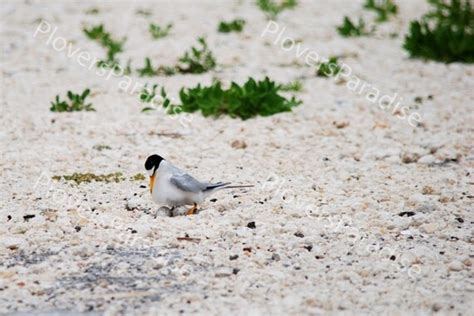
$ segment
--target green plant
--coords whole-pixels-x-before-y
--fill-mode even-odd
[[[159,66],[157,70],[158,74],[162,74],[166,76],[170,76],[175,74],[179,71],[176,66]]]
[[[100,24],[89,29],[85,28],[83,30],[85,34],[89,39],[97,41],[100,45],[107,49],[106,59],[98,62],[98,67],[110,67],[116,68],[119,64],[115,57],[115,55],[123,51],[123,45],[126,39],[123,39],[120,41],[112,39],[111,34],[105,31],[103,24]]]
[[[145,84],[145,85],[142,89],[139,96],[141,102],[145,102],[146,103],[151,102],[151,101],[156,95],[156,88],[159,86],[156,84],[154,84],[150,90],[147,86],[147,84]]]
[[[152,65],[150,58],[146,57],[145,60],[145,66],[142,68],[137,69],[138,72],[140,77],[147,76],[154,76],[158,74],[158,72]]]
[[[211,51],[210,51],[204,38],[201,37],[197,39],[201,47],[197,48],[193,47],[182,56],[179,60],[179,64],[172,66],[160,66],[157,68],[153,67],[150,58],[145,58],[145,66],[142,68],[137,70],[140,76],[154,76],[163,74],[169,76],[177,73],[190,74],[197,74],[204,73],[216,67],[216,61]]]
[[[397,6],[393,1],[394,0],[366,0],[366,3],[364,4],[364,8],[371,10],[373,10],[377,15],[378,16],[376,20],[378,22],[383,22],[387,21],[390,15],[396,15],[398,11],[398,7]]]
[[[257,82],[251,77],[242,87],[233,81],[228,89],[223,89],[220,82],[215,82],[207,87],[198,86],[193,88],[181,89],[179,95],[181,105],[173,105],[168,102],[165,106],[168,110],[168,113],[192,112],[199,111],[205,116],[213,116],[228,115],[233,118],[239,117],[244,120],[258,115],[265,116],[269,116],[281,112],[290,111],[295,106],[299,105],[301,102],[292,97],[291,99],[287,99],[279,94],[281,87],[267,77],[263,80]]]
[[[288,91],[299,92],[303,90],[303,83],[299,80],[298,79],[286,84],[282,84],[280,88],[281,90],[282,91]]]
[[[335,57],[330,57],[328,61],[324,63],[321,63],[318,68],[316,74],[320,77],[331,77],[337,75],[340,71],[341,67],[337,64],[339,58]]]
[[[403,47],[408,51],[411,57],[430,59],[447,63],[454,62],[474,63],[474,12],[471,4],[469,0],[451,0],[449,3],[441,0],[429,0],[434,9],[427,14],[419,21],[411,21],[409,33],[405,37],[405,42]]]
[[[132,60],[128,59],[126,66],[123,73],[125,75],[130,75],[132,72],[131,65],[131,61]]]
[[[148,103],[153,103],[153,106],[148,106],[143,108],[142,111],[143,112],[151,111],[156,109],[155,105],[161,105],[166,108],[170,105],[171,102],[162,86],[160,93],[160,98],[156,99],[157,94],[156,90],[158,86],[157,84],[154,84],[151,89],[148,88],[146,83],[145,85],[141,92],[140,93],[139,97],[141,102]],[[159,103],[157,104],[157,99]]]
[[[68,90],[67,95],[69,102],[60,100],[58,95],[56,96],[55,101],[51,102],[50,110],[53,112],[63,112],[86,111],[95,111],[91,103],[87,104],[85,102],[86,97],[90,94],[90,89],[85,89],[82,94],[75,94]]]
[[[240,32],[242,31],[245,24],[245,20],[241,19],[236,19],[229,22],[221,21],[218,26],[218,31],[222,33],[236,32]]]
[[[182,64],[177,66],[178,71],[181,73],[185,73],[198,74],[206,72],[216,67],[216,62],[214,57],[212,53],[209,49],[205,40],[203,37],[199,37],[198,42],[201,47],[199,48],[193,47],[182,56],[178,61]]]
[[[172,24],[168,24],[167,26],[162,28],[162,27],[156,24],[151,23],[149,26],[149,31],[153,38],[155,39],[159,39],[167,36],[172,27]]]
[[[351,21],[349,17],[345,16],[344,19],[343,23],[341,26],[337,27],[339,34],[345,37],[357,36],[361,36],[370,34],[370,33],[366,28],[365,23],[362,18],[359,18],[359,20],[358,25],[357,25]]]
[[[297,6],[297,0],[282,0],[278,3],[273,0],[257,0],[257,4],[260,9],[264,12],[266,13],[267,17],[271,19],[275,19],[280,12],[286,9],[292,9]]]

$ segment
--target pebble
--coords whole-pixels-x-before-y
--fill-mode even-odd
[[[437,229],[438,231],[438,225],[435,223],[427,223],[422,225],[421,224],[420,229],[421,231],[426,233],[429,234],[434,233]]]
[[[450,271],[460,271],[464,269],[463,265],[460,261],[456,260],[455,260],[451,262],[450,262],[448,267]]]
[[[140,204],[140,199],[135,197],[133,197],[129,199],[126,204],[126,208],[129,212],[130,211],[134,210],[138,208]]]
[[[432,164],[436,161],[436,157],[435,156],[430,154],[431,155],[426,155],[420,158],[417,162],[421,164]]]
[[[406,152],[402,154],[402,162],[406,164],[413,163],[417,162],[419,158],[419,155],[415,153]]]
[[[16,237],[2,237],[0,241],[3,247],[1,248],[7,248],[11,250],[14,250],[19,248],[25,244],[25,243],[24,239]]]
[[[281,258],[279,254],[275,253],[273,253],[271,259],[275,261],[280,261]]]
[[[246,145],[245,141],[239,140],[235,140],[231,143],[231,147],[237,149],[243,149],[247,148],[247,143]]]

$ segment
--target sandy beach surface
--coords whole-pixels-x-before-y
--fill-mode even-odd
[[[18,315],[43,314],[207,314],[272,315],[359,314],[472,315],[474,284],[473,280],[474,86],[474,66],[411,60],[401,46],[410,21],[419,17],[429,8],[425,1],[398,1],[400,14],[378,28],[374,37],[341,38],[335,28],[346,15],[370,19],[374,16],[361,9],[363,1],[301,1],[295,9],[282,12],[270,30],[267,18],[252,1],[175,1],[148,2],[2,1],[1,8],[2,75],[0,117],[0,313]],[[159,111],[144,113],[137,92],[121,89],[123,77],[97,75],[97,67],[79,63],[74,50],[86,51],[102,59],[105,49],[85,37],[81,28],[102,23],[115,38],[127,38],[120,62],[131,60],[132,69],[143,67],[146,56],[157,65],[172,65],[201,35],[205,37],[218,62],[216,70],[200,75],[182,75],[141,78],[132,74],[132,82],[158,84],[176,99],[180,88],[210,83],[214,80],[244,82],[249,77],[287,83],[300,78],[305,90],[293,94],[304,102],[291,112],[245,120],[227,118],[205,118],[199,113],[171,116]],[[147,155],[158,153],[200,179],[255,185],[253,189],[221,191],[201,205],[197,216],[169,216],[150,200],[147,179],[132,178],[145,172],[143,165]],[[409,111],[405,117],[374,104],[347,87],[348,80],[318,77],[304,59],[309,50],[323,56],[338,55],[357,77],[377,87],[383,94],[400,96]],[[80,92],[89,87],[95,112],[53,113],[48,108],[57,94],[63,98],[68,90]],[[52,178],[77,172],[98,174],[123,173],[116,182],[73,183]],[[247,21],[243,33],[218,34],[217,22],[241,17]],[[147,30],[150,22],[161,24],[174,23],[170,35],[154,42]],[[281,46],[284,37],[294,39],[295,47]],[[409,114],[419,113],[419,120],[408,121]],[[140,9],[152,15],[136,14]],[[96,7],[98,14],[86,13]]]

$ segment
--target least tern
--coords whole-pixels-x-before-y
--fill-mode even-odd
[[[197,209],[197,205],[204,201],[208,197],[215,192],[222,189],[240,188],[253,187],[253,185],[248,185],[230,186],[230,183],[219,182],[215,183],[203,182],[197,180],[192,176],[176,167],[171,163],[158,155],[155,154],[148,157],[145,163],[145,168],[150,178],[150,191],[153,201],[159,204],[169,206],[173,208],[178,206],[189,205],[193,205],[187,212],[188,215],[196,214]]]

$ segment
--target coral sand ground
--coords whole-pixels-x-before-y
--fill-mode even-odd
[[[426,1],[398,1],[401,14],[379,28],[375,36],[343,39],[334,30],[345,15],[370,17],[358,1],[301,1],[299,6],[278,16],[279,27],[286,27],[285,36],[300,40],[300,45],[324,56],[339,55],[358,77],[377,86],[383,93],[402,96],[404,104],[422,117],[417,128],[347,88],[346,83],[318,77],[293,50],[283,51],[274,34],[261,35],[268,22],[252,1],[185,1],[145,3],[10,2],[2,3],[2,76],[0,184],[0,312],[95,312],[176,313],[308,314],[331,312],[379,313],[388,312],[472,314],[473,134],[473,67],[459,64],[448,65],[409,59],[401,47],[408,23],[428,10]],[[117,38],[128,37],[120,61],[132,60],[132,68],[140,68],[148,55],[155,63],[169,65],[204,34],[219,63],[216,71],[200,75],[181,75],[143,79],[133,76],[133,81],[159,83],[175,96],[181,87],[220,80],[243,82],[250,76],[288,82],[301,77],[305,90],[296,95],[304,102],[292,112],[251,120],[203,118],[200,114],[174,118],[158,112],[142,113],[138,96],[119,89],[120,78],[98,77],[96,66],[86,67],[46,43],[54,28],[58,28],[52,38],[63,37],[73,46],[101,58],[105,50],[84,36],[82,27],[102,23]],[[158,153],[202,179],[256,185],[253,190],[220,192],[202,205],[197,216],[162,217],[148,196],[147,180],[129,178],[143,171],[143,162],[150,153]],[[96,112],[53,113],[48,110],[55,95],[89,88]],[[51,177],[76,172],[103,174],[121,172],[124,177],[117,182],[94,182],[77,185]],[[242,34],[217,34],[218,21],[242,16],[247,22]],[[148,32],[148,23],[175,24],[169,36],[153,42]],[[33,36],[42,18],[50,23],[51,31]],[[138,9],[151,10],[152,16],[135,13]],[[84,13],[97,6],[99,14]],[[236,139],[247,146],[235,146]]]

